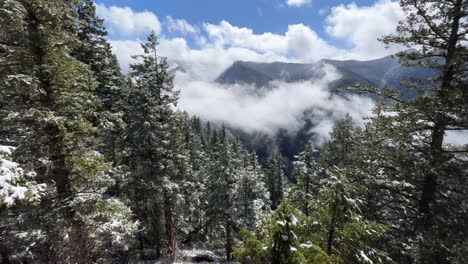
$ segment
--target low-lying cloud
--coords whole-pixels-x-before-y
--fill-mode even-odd
[[[358,123],[362,121],[362,116],[368,115],[374,104],[372,100],[368,98],[352,95],[345,97],[332,94],[328,87],[331,82],[340,78],[338,72],[331,66],[326,65],[323,69],[324,73],[322,78],[310,81],[291,83],[277,81],[270,84],[272,90],[258,94],[258,87],[253,86],[236,84],[232,85],[226,85],[207,81],[195,80],[188,73],[179,73],[176,77],[175,87],[181,90],[181,96],[178,107],[183,110],[207,120],[223,123],[233,127],[240,128],[248,133],[263,133],[272,137],[280,129],[287,129],[291,134],[299,131],[304,125],[306,119],[311,118],[314,126],[310,132],[321,142],[327,139],[330,131],[335,121],[342,118],[349,113]]]

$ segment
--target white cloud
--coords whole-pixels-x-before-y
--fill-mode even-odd
[[[141,54],[142,52],[140,41],[136,40],[111,40],[109,41],[112,47],[113,51],[113,52],[117,57],[119,61],[121,67],[124,72],[127,73],[129,72],[129,65],[134,62],[132,58],[130,57],[133,55]]]
[[[149,11],[137,12],[128,7],[119,7],[113,6],[107,7],[102,4],[97,4],[96,7],[97,15],[105,20],[108,26],[108,29],[113,33],[117,33],[126,36],[135,36],[140,34],[147,33],[153,30],[158,34],[161,32],[161,24],[157,16],[153,13]]]
[[[328,10],[327,8],[323,8],[319,10],[319,15],[323,15],[327,14]]]
[[[258,16],[263,17],[264,13],[263,15],[263,10],[261,8],[257,7],[257,12]]]
[[[265,33],[257,35],[253,33],[252,29],[248,28],[242,28],[231,25],[229,22],[222,20],[219,25],[211,24],[205,24],[204,28],[209,38],[215,46],[227,46],[245,48],[263,52],[268,51],[279,53],[284,53],[287,48],[286,36],[269,33]]]
[[[302,24],[296,25],[290,25],[286,34],[286,37],[288,41],[288,49],[287,51],[295,55],[299,59],[304,62],[311,62],[319,60],[325,58],[331,58],[336,57],[341,55],[344,56],[345,51],[336,48],[328,44],[316,34],[316,32],[306,26]]]
[[[313,1],[311,0],[286,0],[286,4],[289,6],[295,7],[299,7],[310,4]]]
[[[294,55],[294,58],[306,62],[316,61],[323,58],[334,56],[343,52],[329,45],[322,39],[310,28],[302,24],[292,25],[288,26],[288,30],[284,35],[274,34],[269,32],[261,34],[254,34],[252,29],[236,27],[226,21],[222,21],[219,25],[209,24],[205,24],[205,29],[209,38],[213,44],[221,47],[224,46],[244,48],[263,53],[273,53],[283,56]]]
[[[186,20],[182,19],[175,19],[170,16],[166,16],[167,24],[167,29],[171,32],[179,32],[185,35],[188,34],[195,34],[199,33],[200,29],[196,26],[189,24]]]
[[[275,82],[271,85],[275,87],[272,91],[259,96],[251,91],[258,88],[246,85],[223,85],[212,82],[193,79],[190,75],[183,73],[177,75],[175,83],[176,87],[181,89],[181,98],[179,102],[179,108],[212,121],[223,122],[231,126],[239,127],[250,133],[259,132],[269,135],[274,135],[279,128],[287,129],[293,133],[300,129],[304,124],[305,119],[311,120],[315,125],[312,131],[316,136],[317,142],[322,142],[329,137],[329,133],[335,121],[342,118],[348,113],[358,122],[362,122],[361,117],[370,113],[373,103],[370,99],[353,95],[348,99],[336,95],[332,95],[328,89],[328,83],[339,78],[339,76],[335,69],[330,66],[324,68],[325,74],[323,78],[314,81],[294,83]],[[306,115],[305,110],[314,109]]]
[[[344,39],[354,46],[350,53],[354,54],[353,56],[362,59],[370,59],[387,55],[392,54],[404,48],[400,46],[395,46],[390,49],[386,49],[384,44],[376,39],[395,32],[398,22],[404,18],[404,14],[400,7],[398,2],[394,2],[390,0],[381,0],[371,6],[360,7],[353,3],[346,5],[340,5],[332,8],[331,13],[326,20],[326,32],[334,37]]]
[[[194,35],[201,47],[200,49],[191,49],[184,38],[159,38],[161,55],[168,57],[172,61],[190,69],[195,76],[204,80],[213,80],[236,60],[271,62],[275,61],[292,62],[315,62],[322,58],[330,58],[340,55],[344,55],[345,51],[337,49],[329,45],[310,28],[302,24],[288,26],[288,32],[281,35],[272,33],[254,34],[252,29],[236,27],[224,20],[219,24],[206,24]],[[130,56],[142,52],[137,40],[112,40],[111,43],[124,71],[128,71],[128,64],[131,60]],[[195,27],[182,22],[176,24],[185,25],[181,28],[188,28]]]

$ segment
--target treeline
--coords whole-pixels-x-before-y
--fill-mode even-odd
[[[260,166],[256,155],[247,151],[239,140],[222,127],[211,125],[185,113],[174,110],[179,98],[166,58],[159,56],[157,38],[153,32],[142,45],[144,53],[137,55],[128,75],[122,74],[106,38],[107,34],[91,0],[0,0],[0,255],[2,263],[124,263],[135,260],[176,259],[179,248],[202,244],[225,249],[227,259],[250,263],[464,263],[468,254],[467,183],[468,163],[466,146],[450,146],[444,143],[446,130],[468,130],[467,60],[466,35],[467,4],[463,1],[399,1],[408,17],[399,25],[397,35],[383,38],[384,43],[397,43],[419,48],[399,55],[403,64],[437,68],[441,74],[432,80],[413,80],[406,85],[416,89],[421,95],[410,101],[391,90],[356,87],[355,91],[378,93],[382,98],[365,128],[357,128],[349,117],[337,122],[327,143],[317,152],[311,140],[293,164],[293,174],[298,184],[290,184],[284,174],[284,163],[280,154],[272,153],[265,167]]]

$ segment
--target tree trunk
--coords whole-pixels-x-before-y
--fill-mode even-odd
[[[304,209],[305,215],[308,217],[309,216],[308,203],[307,201],[309,193],[309,176],[307,173],[306,178],[306,191],[305,189],[306,196],[306,200],[304,205]]]
[[[420,210],[422,214],[422,217],[419,224],[421,228],[425,229],[431,226],[431,222],[433,214],[432,205],[435,201],[435,195],[438,178],[437,169],[435,170],[432,168],[437,168],[441,162],[442,154],[442,148],[445,131],[445,126],[442,122],[437,124],[432,132],[431,157],[431,171],[427,173],[424,179],[422,192],[420,202]]]
[[[232,248],[233,244],[232,233],[232,225],[230,221],[228,220],[227,219],[225,224],[226,232],[226,242],[225,246],[226,256],[227,260],[230,261],[232,260]]]
[[[139,244],[140,248],[141,254],[142,259],[145,259],[144,249],[143,236],[141,231],[139,232],[138,233]]]
[[[422,213],[422,217],[418,224],[421,228],[426,229],[431,226],[431,222],[433,214],[431,206],[435,201],[435,196],[438,179],[437,168],[443,161],[443,142],[445,134],[446,125],[444,116],[440,117],[436,116],[432,133],[430,149],[431,147],[431,167],[437,170],[431,170],[425,177],[423,183],[423,188],[420,201],[420,212]],[[457,45],[459,38],[458,32],[460,25],[460,21],[463,16],[462,8],[463,0],[457,0],[453,11],[455,14],[452,22],[450,36],[447,42],[447,53],[445,59],[445,65],[442,74],[442,81],[440,89],[437,94],[442,100],[447,100],[446,95],[452,88],[452,83],[454,76],[454,67],[452,64],[455,58]]]
[[[164,194],[165,216],[165,221],[166,237],[168,245],[168,252],[170,256],[176,256],[177,246],[176,230],[175,226],[173,214],[173,208],[172,201],[166,191]]]
[[[9,257],[9,253],[5,248],[1,247],[0,249],[0,253],[1,259],[2,260],[1,264],[10,264],[11,262]]]
[[[328,234],[327,247],[327,253],[328,255],[332,255],[333,251],[333,244],[335,228],[336,218],[337,199],[337,194],[335,191],[335,200],[332,209],[332,217]]]

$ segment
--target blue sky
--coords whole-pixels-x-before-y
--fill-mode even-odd
[[[289,6],[286,0],[196,0],[160,0],[156,1],[140,0],[100,0],[95,3],[101,3],[107,6],[130,7],[136,12],[149,11],[153,12],[163,23],[165,17],[170,16],[177,19],[183,19],[193,25],[202,25],[205,23],[217,24],[224,20],[238,27],[244,27],[252,29],[255,34],[259,34],[267,32],[282,34],[287,31],[288,25],[299,24],[303,24],[311,28],[322,38],[332,45],[341,48],[351,48],[352,44],[342,39],[331,36],[325,32],[325,24],[326,18],[332,8],[341,5],[347,5],[353,3],[360,7],[371,6],[379,1],[376,0],[357,0],[353,1],[345,0],[314,0],[307,4],[307,2],[300,6]],[[116,32],[113,32],[110,38],[119,39],[125,38]],[[168,36],[178,36],[167,31],[163,30],[162,33]]]

